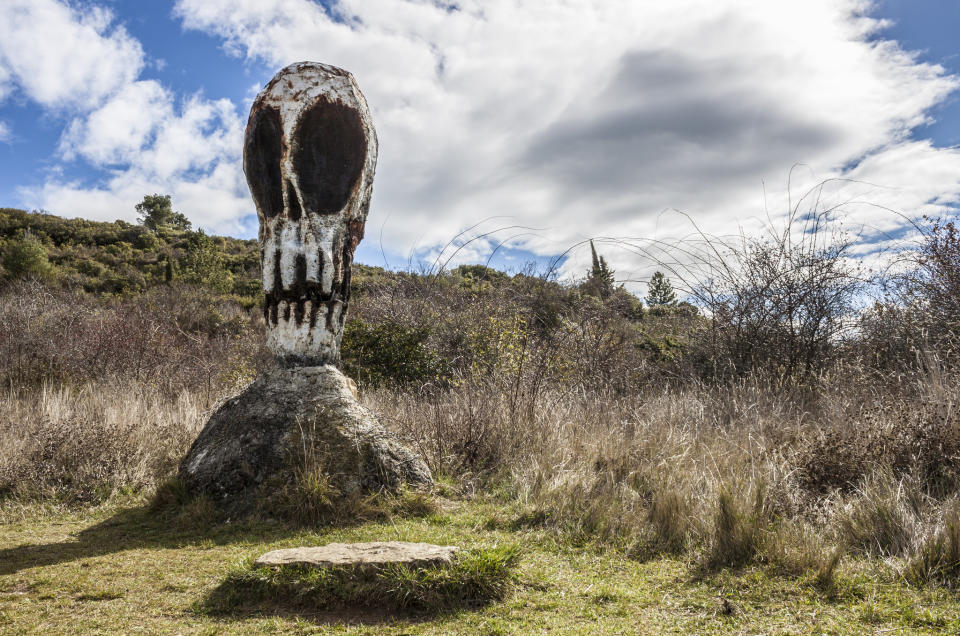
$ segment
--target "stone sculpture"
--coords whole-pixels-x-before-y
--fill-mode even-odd
[[[365,99],[351,74],[336,67],[304,61],[281,70],[257,96],[250,113],[244,144],[244,169],[260,221],[259,237],[265,304],[267,343],[280,367],[262,373],[245,391],[220,406],[199,435],[179,467],[182,480],[193,490],[204,492],[234,507],[245,507],[257,494],[270,497],[263,489],[290,485],[302,475],[306,458],[320,466],[338,492],[345,494],[407,485],[425,485],[433,481],[423,461],[384,430],[371,412],[358,403],[352,383],[334,365],[339,361],[342,332],[350,295],[350,273],[354,252],[363,235],[377,159],[377,140]]]
[[[336,363],[350,291],[350,272],[354,251],[363,236],[377,158],[377,140],[366,102],[350,73],[322,64],[298,63],[283,69],[260,93],[252,106],[244,147],[244,168],[260,221],[260,243],[268,345],[281,362],[292,365]]]

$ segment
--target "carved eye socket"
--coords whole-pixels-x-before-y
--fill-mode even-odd
[[[302,115],[295,133],[296,145],[293,161],[298,178],[305,213],[332,214],[339,212],[347,203],[360,176],[366,156],[367,142],[360,115],[356,110],[340,103],[321,100]]]
[[[283,212],[281,164],[282,150],[282,126],[279,112],[273,108],[262,108],[257,111],[252,122],[247,127],[244,151],[244,171],[252,194],[262,214],[269,219]]]

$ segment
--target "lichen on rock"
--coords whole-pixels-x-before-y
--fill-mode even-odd
[[[231,507],[252,508],[257,497],[270,494],[259,492],[264,485],[279,487],[296,483],[303,473],[305,461],[319,464],[338,495],[343,496],[386,489],[393,490],[405,485],[417,487],[432,484],[431,475],[425,463],[379,423],[374,415],[355,399],[349,379],[332,365],[314,367],[280,368],[265,371],[240,394],[224,403],[210,419],[181,463],[180,477],[190,489]]]

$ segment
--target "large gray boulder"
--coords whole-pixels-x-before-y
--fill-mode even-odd
[[[352,389],[352,382],[332,365],[310,367],[280,368],[265,371],[239,395],[224,403],[212,417],[193,444],[180,466],[180,477],[192,491],[206,494],[232,507],[251,505],[255,496],[269,496],[265,489],[293,484],[302,474],[305,467],[320,467],[336,490],[342,495],[396,488],[404,484],[419,488],[433,483],[430,473],[424,461],[382,427],[370,411],[358,403]]]

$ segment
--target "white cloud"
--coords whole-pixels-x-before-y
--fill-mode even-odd
[[[112,26],[113,14],[101,7],[75,8],[54,0],[5,0],[0,5],[0,97],[9,92],[14,84],[31,100],[48,107],[94,107],[102,99],[133,81],[145,63],[141,45],[120,26]]]
[[[786,210],[785,180],[795,162],[807,163],[814,180],[846,175],[891,187],[871,189],[873,202],[914,213],[929,201],[950,201],[960,189],[955,177],[956,151],[909,140],[911,130],[928,120],[930,109],[959,87],[957,78],[878,37],[882,23],[868,16],[873,4],[865,0],[751,0],[643,2],[632,0],[575,0],[563,3],[533,3],[514,0],[464,0],[454,5],[426,0],[341,0],[328,11],[312,0],[179,0],[175,8],[186,26],[221,37],[229,51],[279,67],[303,59],[329,62],[353,71],[371,104],[382,147],[370,222],[389,215],[384,242],[402,254],[415,244],[426,247],[444,243],[460,229],[488,216],[507,215],[514,223],[549,228],[523,245],[542,254],[590,235],[674,238],[692,231],[688,219],[663,209],[682,208],[707,232],[722,232],[764,216],[763,182],[771,212]],[[612,252],[608,257],[622,273],[646,268],[643,258]],[[862,185],[837,183],[834,196],[841,200],[863,190]],[[584,250],[568,267],[581,269],[588,257]],[[926,170],[907,165],[919,155]],[[809,184],[794,180],[794,196]]]
[[[480,259],[502,239],[540,254],[557,254],[587,236],[632,237],[634,246],[683,237],[692,231],[691,218],[706,232],[722,233],[756,227],[769,213],[781,217],[792,200],[818,181],[840,176],[821,192],[824,205],[844,204],[848,224],[878,242],[899,240],[903,219],[876,206],[890,207],[910,215],[940,209],[960,199],[960,153],[910,136],[960,84],[938,66],[923,63],[882,36],[868,0],[676,0],[654,3],[631,0],[571,0],[563,3],[463,0],[455,5],[427,0],[342,0],[326,10],[315,0],[178,0],[175,10],[186,27],[218,36],[231,53],[279,68],[302,58],[329,62],[353,71],[372,106],[381,152],[368,236],[382,233],[387,251],[405,256],[414,247],[429,256],[463,228],[488,218],[474,233],[500,226],[523,226],[468,246],[451,262]],[[65,118],[59,158],[93,165],[105,176],[97,185],[70,181],[53,170],[45,186],[23,192],[25,205],[96,219],[134,218],[133,206],[147,192],[166,192],[194,222],[222,232],[240,232],[240,220],[253,210],[240,167],[245,113],[228,101],[176,95],[157,81],[142,79],[145,52],[108,11],[94,4],[47,0],[0,1],[0,100],[18,93]],[[623,277],[643,277],[653,266],[648,258],[601,243],[607,258]],[[584,271],[590,254],[583,248],[570,259],[566,272]]]
[[[229,100],[209,101],[197,95],[184,100],[178,105],[170,93],[152,81],[139,81],[131,84],[88,116],[74,120],[60,143],[65,158],[82,157],[94,165],[109,171],[110,176],[101,187],[91,188],[81,183],[52,178],[39,188],[22,192],[29,207],[41,207],[60,214],[103,220],[134,219],[134,205],[147,193],[160,192],[172,195],[176,207],[196,223],[219,232],[236,233],[249,230],[240,226],[242,211],[253,211],[241,169],[243,128],[235,108]]]
[[[104,177],[97,186],[63,179],[63,164],[53,166],[44,186],[20,190],[24,204],[62,214],[104,220],[135,219],[134,205],[148,192],[171,193],[177,206],[196,223],[223,232],[249,231],[239,225],[241,217],[252,210],[241,170],[242,123],[234,105],[228,100],[209,101],[200,94],[180,99],[158,81],[138,79],[145,64],[142,46],[120,26],[115,25],[113,13],[92,3],[73,4],[52,0],[7,0],[0,5],[0,100],[16,92],[68,120],[59,144],[59,157],[63,162],[82,161],[102,171]],[[0,122],[0,142],[9,136],[9,130]]]
[[[173,117],[171,96],[157,81],[138,81],[129,83],[99,107],[86,116],[73,119],[61,139],[60,149],[65,159],[74,159],[79,155],[97,165],[128,163],[136,161],[140,151],[162,122]]]
[[[10,143],[12,140],[12,131],[9,125],[2,121],[0,121],[0,143]]]

